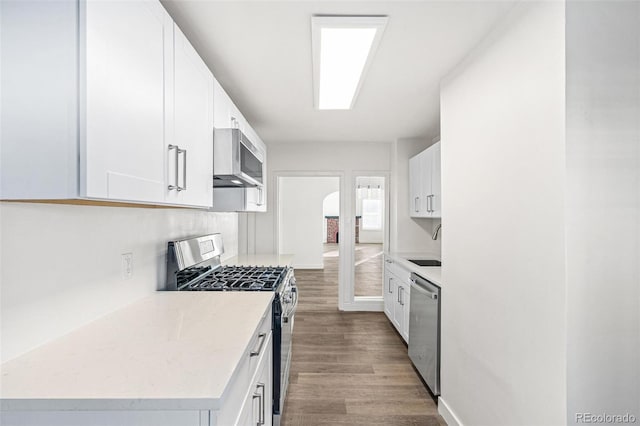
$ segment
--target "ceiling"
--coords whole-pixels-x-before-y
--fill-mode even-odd
[[[266,143],[283,142],[387,142],[406,137],[435,137],[439,130],[439,82],[489,31],[514,3],[505,1],[259,1],[162,0],[163,4],[200,54],[241,111]],[[315,14],[351,15],[389,15],[389,20],[378,50],[360,90],[353,109],[344,111],[321,111],[313,108],[313,90],[311,39],[311,17]]]

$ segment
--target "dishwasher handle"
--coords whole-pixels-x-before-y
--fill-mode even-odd
[[[411,289],[421,293],[434,300],[438,300],[439,296],[439,288],[428,281],[421,278],[414,274],[413,273],[410,280],[413,288]]]

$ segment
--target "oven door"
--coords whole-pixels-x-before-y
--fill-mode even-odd
[[[296,288],[292,287],[290,293],[284,296],[283,311],[281,325],[281,359],[280,380],[281,392],[280,390],[279,413],[282,413],[289,381],[289,376],[292,352],[292,335],[298,298]]]

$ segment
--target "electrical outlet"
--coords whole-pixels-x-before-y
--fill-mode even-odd
[[[122,276],[123,280],[127,280],[132,278],[133,274],[133,253],[126,253],[122,254]]]

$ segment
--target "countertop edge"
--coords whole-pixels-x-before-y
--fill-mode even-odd
[[[0,399],[0,411],[100,411],[121,410],[125,411],[148,410],[219,410],[221,406],[221,398],[203,398],[159,398],[155,399],[145,398],[141,399],[123,398],[55,398],[25,399],[21,398],[11,399],[4,398]]]
[[[441,267],[422,267],[409,262],[408,257],[419,259],[421,258],[426,259],[440,259],[440,257],[432,254],[424,253],[407,253],[385,252],[385,256],[392,259],[396,262],[403,268],[418,275],[427,280],[440,287],[442,287],[441,271]]]

